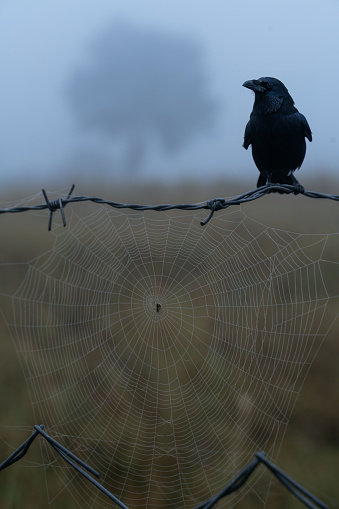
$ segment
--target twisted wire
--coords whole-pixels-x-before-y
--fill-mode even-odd
[[[210,210],[210,214],[205,220],[201,222],[201,226],[205,226],[212,218],[215,212],[225,209],[231,206],[238,205],[261,198],[267,194],[273,192],[282,192],[285,194],[300,194],[306,197],[320,199],[326,199],[339,201],[339,195],[324,194],[316,191],[298,190],[292,185],[270,184],[263,186],[229,199],[221,198],[216,198],[201,202],[190,204],[162,204],[156,205],[134,204],[127,204],[113,201],[98,197],[80,196],[71,196],[75,187],[74,184],[65,198],[59,198],[50,202],[46,192],[43,188],[42,192],[45,199],[45,203],[31,206],[17,206],[0,209],[0,214],[9,213],[17,213],[35,210],[44,210],[48,209],[50,213],[49,219],[48,230],[51,230],[53,215],[57,210],[60,210],[64,227],[66,222],[64,211],[65,206],[70,203],[83,202],[91,202],[100,204],[104,204],[117,209],[129,209],[139,211],[165,211],[177,209],[180,210],[198,210],[203,209]]]

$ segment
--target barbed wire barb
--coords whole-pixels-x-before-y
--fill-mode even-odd
[[[66,225],[66,220],[64,212],[64,207],[68,202],[75,187],[75,185],[73,184],[67,196],[66,200],[62,200],[61,198],[51,201],[49,201],[46,191],[43,188],[42,190],[46,203],[47,206],[50,212],[48,227],[48,231],[51,231],[52,221],[54,212],[58,209],[60,209],[62,219],[64,228]]]

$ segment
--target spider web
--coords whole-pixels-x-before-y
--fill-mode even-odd
[[[67,228],[54,226],[54,246],[30,262],[19,265],[23,275],[20,286],[9,297],[12,315],[7,321],[26,379],[36,423],[43,423],[47,432],[100,472],[104,486],[131,508],[176,506],[190,508],[217,493],[252,459],[255,452],[263,450],[275,462],[296,400],[311,364],[332,323],[327,308],[337,296],[331,293],[329,267],[335,264],[324,255],[334,236],[295,233],[267,226],[250,218],[240,209],[218,213],[206,227],[198,223],[207,215],[188,212],[154,213],[122,212],[98,206],[84,214],[69,211]],[[48,486],[50,504],[67,489],[78,507],[111,507],[111,503],[63,462],[46,444],[42,449],[44,465],[60,478],[59,486]],[[270,477],[258,468],[242,489],[220,502],[220,507],[232,507],[247,495],[264,506],[270,489]]]

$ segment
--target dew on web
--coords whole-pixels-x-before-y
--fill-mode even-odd
[[[131,508],[175,506],[192,507],[215,494],[251,460],[255,452],[264,450],[272,460],[276,459],[296,400],[312,362],[331,324],[325,312],[333,297],[328,288],[325,251],[330,235],[303,234],[272,228],[250,218],[241,210],[224,212],[202,229],[199,223],[207,214],[168,212],[155,213],[124,212],[99,207],[84,217],[70,212],[66,228],[55,228],[51,234],[55,236],[54,247],[26,264],[22,283],[10,298],[13,318],[8,324],[24,371],[36,422],[43,423],[52,435],[99,472],[106,487]],[[47,448],[43,448],[45,466],[56,471],[61,485],[48,489],[51,504],[64,489],[69,491],[78,507],[110,507],[110,503],[92,487],[85,484]],[[220,502],[221,507],[231,507],[249,492],[264,506],[270,487],[270,478],[258,469],[241,491]]]

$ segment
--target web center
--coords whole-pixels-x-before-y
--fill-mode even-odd
[[[167,317],[168,311],[168,307],[166,297],[159,292],[155,291],[150,293],[145,296],[144,304],[146,313],[149,317],[157,321],[162,320]]]

